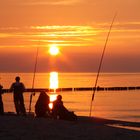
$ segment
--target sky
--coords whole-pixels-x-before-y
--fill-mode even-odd
[[[68,0],[0,0],[0,66],[0,72],[33,72],[34,66],[35,64],[36,48],[39,47],[39,52],[37,64],[37,72],[44,72],[56,71],[61,72],[97,72],[104,45],[110,25],[115,13],[117,13],[106,48],[102,66],[102,72],[140,72],[140,62],[139,64],[140,56],[140,1],[138,0]],[[60,54],[56,56],[52,56],[47,52],[52,43],[58,46],[60,50]]]

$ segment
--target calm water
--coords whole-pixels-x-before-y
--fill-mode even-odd
[[[104,91],[96,92],[96,94],[95,99],[93,103],[93,107],[92,116],[115,119],[134,121],[140,121],[140,90],[134,90],[130,91]],[[64,105],[70,110],[74,110],[77,115],[81,115],[88,116],[92,93],[94,92],[90,91],[72,91],[70,92],[60,92],[60,93],[63,97]],[[101,73],[101,74],[98,81],[98,86],[108,87],[115,86],[140,86],[140,73]],[[58,76],[58,87],[90,87],[94,86],[96,75],[95,73],[59,73]],[[0,76],[0,82],[4,87],[5,88],[9,88],[12,82],[14,82],[15,76],[19,75],[21,77],[21,81],[24,82],[24,83],[27,88],[31,88],[32,86],[33,73],[1,73]],[[36,74],[35,84],[35,88],[49,88],[50,84],[50,74],[48,73],[40,73]],[[3,95],[4,107],[5,111],[15,111],[14,108],[13,102],[12,93],[8,93]],[[28,112],[29,104],[29,99],[30,93],[25,93],[24,95],[26,107],[26,108]],[[34,106],[38,97],[39,93],[35,93],[37,94],[33,97],[32,107],[32,111],[34,111]],[[50,95],[54,93],[49,93]]]

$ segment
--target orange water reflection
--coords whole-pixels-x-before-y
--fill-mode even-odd
[[[53,101],[55,101],[57,97],[57,94],[50,94],[49,97],[50,95],[50,99],[49,108],[52,109],[53,107]]]
[[[58,72],[50,72],[50,89],[57,89],[58,87]]]
[[[58,87],[58,72],[50,72],[50,87],[49,85],[50,89],[54,89],[54,91],[49,94],[50,98],[50,103],[49,106],[51,110],[53,107],[53,101],[55,101],[57,96],[56,90]]]

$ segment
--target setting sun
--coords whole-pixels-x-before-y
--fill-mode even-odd
[[[49,53],[52,55],[58,55],[59,53],[59,48],[54,44],[52,45],[51,45],[49,49]]]

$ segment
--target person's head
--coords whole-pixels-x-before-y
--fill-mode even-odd
[[[60,95],[58,95],[57,98],[57,100],[61,101],[62,100],[62,96]]]
[[[18,75],[15,79],[16,81],[20,81],[20,77]]]

